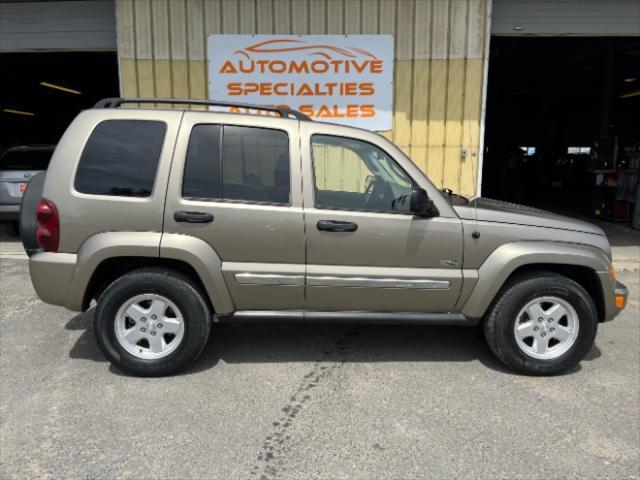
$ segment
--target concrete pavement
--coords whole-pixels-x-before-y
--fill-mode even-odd
[[[618,271],[636,271],[640,270],[640,231],[632,229],[629,225],[617,223],[601,221],[594,222],[604,230],[611,245],[614,267]],[[593,219],[588,220],[593,222]]]
[[[92,311],[80,315],[40,302],[31,288],[26,260],[0,259],[0,479],[44,478],[281,479],[318,478],[640,478],[640,368],[639,285],[637,272],[620,272],[619,277],[631,291],[628,309],[616,320],[600,327],[595,347],[575,371],[559,377],[534,378],[515,375],[501,367],[476,329],[403,326],[267,325],[215,326],[207,349],[187,373],[170,378],[146,379],[127,377],[109,365],[98,350],[91,328]]]

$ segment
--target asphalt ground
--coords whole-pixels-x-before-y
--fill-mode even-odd
[[[409,326],[296,325],[216,325],[203,356],[184,374],[168,378],[144,379],[126,376],[109,364],[99,351],[91,329],[93,311],[79,314],[42,303],[31,287],[26,260],[4,255],[0,261],[0,478],[262,479],[493,478],[640,478],[640,314],[639,271],[621,271],[619,278],[631,291],[628,307],[615,321],[600,326],[595,346],[576,370],[563,376],[544,378],[524,377],[509,372],[495,359],[477,329]]]

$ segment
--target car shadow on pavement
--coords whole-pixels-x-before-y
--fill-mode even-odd
[[[95,307],[76,315],[67,322],[64,329],[76,331],[82,331],[82,333],[73,346],[69,353],[70,358],[75,359],[89,360],[97,362],[108,362],[107,358],[103,355],[96,341],[93,329],[93,318]],[[218,362],[218,358],[214,356],[207,356],[207,352],[211,344],[212,335],[205,350],[195,363],[186,370],[183,374],[193,373],[211,368]],[[127,374],[110,364],[109,369],[114,374],[127,376]]]
[[[209,342],[199,359],[181,375],[193,374],[212,368],[220,361],[227,363],[285,363],[290,362],[363,363],[386,362],[481,362],[484,366],[504,374],[516,375],[496,358],[487,345],[479,327],[435,327],[412,325],[387,325],[246,323],[241,325],[223,324],[214,324]],[[69,353],[71,358],[104,362],[108,361],[100,351],[95,339],[92,326],[94,308],[73,317],[66,325],[67,330],[84,330]],[[584,360],[589,361],[600,358],[601,352],[595,344]],[[111,365],[111,372],[118,374],[123,373]],[[579,366],[569,374],[581,370]]]

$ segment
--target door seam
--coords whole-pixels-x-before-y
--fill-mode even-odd
[[[162,218],[160,236],[160,240],[158,246],[158,258],[162,257],[161,256],[161,248],[164,232],[165,234],[165,219],[167,207],[168,193],[168,189],[173,176],[173,171],[175,156],[176,149],[179,138],[181,133],[182,125],[184,117],[184,111],[180,114],[180,119],[178,123],[176,134],[173,145],[167,178],[167,181],[164,190],[164,199],[162,213]]]
[[[306,210],[304,194],[305,194],[304,173],[303,151],[301,122],[298,121],[299,166],[300,178],[300,192],[303,228],[304,256],[304,268],[303,291],[303,308],[307,308],[307,296],[308,252],[307,230],[306,217]]]

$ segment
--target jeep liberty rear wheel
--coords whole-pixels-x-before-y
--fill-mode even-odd
[[[565,372],[575,368],[592,347],[597,329],[598,321],[596,308],[592,299],[582,286],[567,277],[550,272],[534,272],[514,278],[506,287],[488,313],[484,322],[484,331],[488,344],[497,357],[509,367],[519,372],[532,375],[550,375]]]
[[[159,269],[141,269],[122,276],[111,284],[99,298],[94,319],[94,328],[97,341],[103,353],[115,366],[128,373],[139,376],[159,376],[170,375],[183,369],[199,356],[207,342],[210,331],[211,315],[208,305],[195,285],[186,277],[176,272]]]

